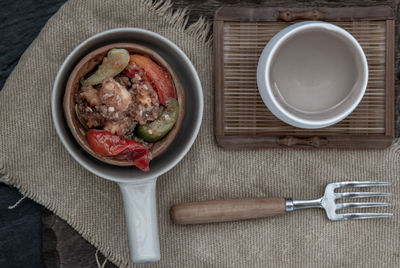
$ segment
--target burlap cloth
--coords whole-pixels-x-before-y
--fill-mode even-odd
[[[160,178],[157,184],[161,249],[161,262],[148,266],[161,267],[284,267],[398,267],[400,260],[400,226],[399,213],[390,219],[334,222],[329,221],[322,210],[308,210],[273,218],[228,223],[188,226],[173,225],[169,218],[169,209],[172,204],[181,202],[236,197],[257,197],[280,196],[303,198],[314,198],[322,194],[325,186],[329,182],[345,180],[388,180],[394,183],[390,190],[394,193],[392,200],[396,207],[388,210],[398,213],[400,190],[400,152],[398,144],[386,150],[245,150],[235,151],[218,148],[213,138],[213,108],[212,51],[210,43],[205,43],[208,26],[201,21],[184,31],[185,18],[183,12],[172,14],[167,5],[156,7],[149,2],[135,1],[72,1],[65,4],[56,15],[51,18],[38,37],[24,54],[0,94],[0,161],[2,180],[16,187],[25,195],[48,208],[64,219],[85,238],[94,245],[111,261],[123,267],[134,266],[130,263],[121,195],[116,184],[99,178],[79,166],[66,151],[59,140],[51,121],[50,97],[53,83],[59,67],[70,51],[81,42],[96,33],[115,27],[139,27],[159,33],[178,45],[193,62],[199,74],[204,89],[205,107],[203,124],[197,140],[188,155],[171,171]]]

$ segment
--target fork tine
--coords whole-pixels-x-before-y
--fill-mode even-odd
[[[346,181],[344,182],[340,182],[334,183],[334,184],[336,188],[351,187],[365,187],[382,186],[389,186],[393,183],[389,182],[385,182],[371,181]]]
[[[386,196],[390,196],[393,194],[389,193],[371,192],[349,192],[345,193],[335,193],[335,195],[337,199],[342,198],[360,198],[377,197]]]
[[[381,207],[390,206],[393,204],[387,203],[369,202],[362,202],[360,203],[342,203],[336,204],[336,208],[337,210],[347,208],[364,208],[377,207]]]
[[[345,220],[360,219],[380,218],[384,218],[393,216],[393,214],[391,213],[350,213],[346,214],[339,214],[337,215],[339,220],[341,219]]]

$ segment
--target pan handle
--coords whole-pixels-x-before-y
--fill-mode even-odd
[[[130,255],[132,262],[137,264],[155,262],[160,260],[160,252],[157,217],[156,194],[156,182],[157,178],[148,179],[126,183],[119,183],[119,186],[122,193],[124,203],[126,220],[128,232]]]

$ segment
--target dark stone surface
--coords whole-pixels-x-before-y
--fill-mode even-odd
[[[84,239],[64,221],[48,210],[43,208],[42,215],[42,235],[43,241],[42,250],[44,267],[83,267],[81,268],[97,267],[95,255],[96,253],[96,249]],[[105,259],[101,253],[98,253],[98,258],[101,265]],[[107,261],[104,267],[109,268],[116,266]]]
[[[36,37],[49,18],[53,15],[66,0],[0,0],[1,5],[0,14],[0,65],[0,88],[2,88],[6,79],[18,62],[21,55]]]
[[[19,206],[13,210],[8,210],[8,206],[14,204],[21,196],[17,191],[0,183],[0,267],[97,267],[95,256],[96,249],[85,240],[64,221],[46,209],[27,199],[23,200]],[[0,88],[2,88],[6,79],[17,63],[21,55],[38,34],[51,15],[55,13],[66,0],[0,0],[1,5],[0,18]],[[382,0],[333,0],[315,1],[301,0],[297,1],[291,0],[249,0],[243,1],[235,0],[231,1],[223,0],[172,0],[175,8],[187,7],[190,16],[189,23],[196,21],[201,15],[211,21],[215,10],[222,5],[237,5],[252,6],[256,5],[273,6],[294,6],[298,7],[311,6],[327,6],[332,7],[353,6],[388,5],[395,8],[397,19],[399,19],[399,0],[392,1]],[[398,90],[400,75],[399,71],[400,49],[396,49],[396,88]],[[399,24],[396,22],[396,48],[398,47],[398,38]],[[115,267],[109,261],[105,267]],[[100,263],[105,259],[99,254]],[[399,136],[398,127],[395,135]],[[398,92],[395,97],[399,99]],[[397,110],[399,105],[397,100]]]
[[[21,201],[20,204],[13,209],[8,208],[13,205],[22,198],[22,195],[15,189],[2,184],[0,186],[0,267],[14,268],[25,267],[42,267],[41,254],[41,235],[40,206],[27,198]]]

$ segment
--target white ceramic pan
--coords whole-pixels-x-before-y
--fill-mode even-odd
[[[185,155],[192,145],[198,133],[201,123],[203,108],[203,97],[201,84],[194,66],[182,50],[170,41],[160,35],[146,30],[134,28],[121,28],[110,30],[94,35],[74,49],[65,60],[58,73],[54,84],[52,96],[52,114],[55,127],[60,139],[67,150],[79,164],[91,172],[105,179],[117,182],[121,190],[125,207],[125,213],[128,229],[131,260],[135,263],[144,263],[158,261],[160,257],[157,216],[156,197],[156,181],[158,177],[173,168]],[[95,49],[105,45],[118,42],[125,42],[136,43],[147,47],[155,51],[169,63],[178,76],[186,94],[186,111],[181,130],[167,151],[150,162],[150,172],[143,172],[134,167],[120,167],[103,163],[82,150],[72,135],[65,120],[62,105],[65,88],[69,75],[79,60]]]

